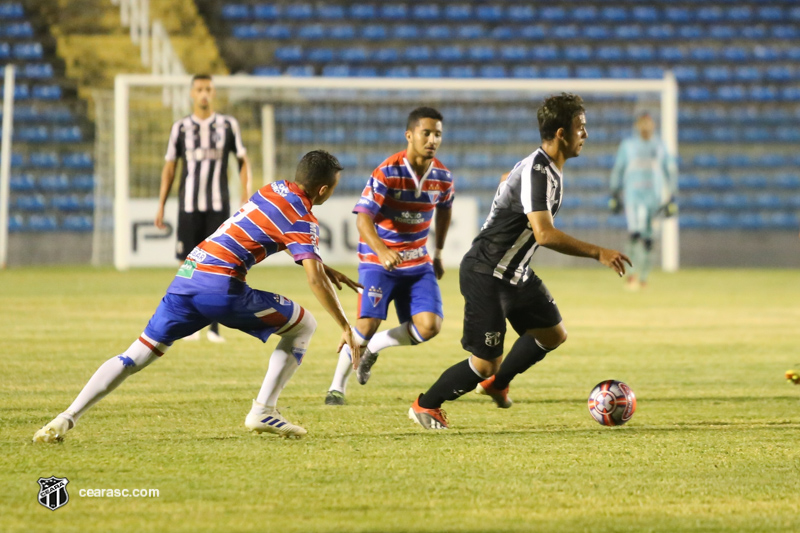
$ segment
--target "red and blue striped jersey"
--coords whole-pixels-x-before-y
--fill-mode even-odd
[[[287,248],[297,263],[307,258],[322,261],[319,251],[319,228],[317,220],[311,211],[312,202],[296,184],[284,181],[278,181],[262,188],[254,194],[248,202],[191,252],[166,292],[176,294],[221,293],[236,294],[243,289],[247,272],[253,266],[273,254]]]
[[[388,247],[400,253],[404,259],[397,271],[409,272],[417,267],[432,263],[425,247],[435,208],[451,209],[454,197],[454,187],[451,172],[436,158],[422,177],[418,177],[406,157],[406,150],[390,157],[374,170],[353,212],[367,214],[373,218],[378,235]],[[373,266],[383,268],[376,254],[361,238],[357,249],[361,266]]]

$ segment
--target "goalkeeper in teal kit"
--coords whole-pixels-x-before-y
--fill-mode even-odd
[[[617,213],[625,211],[630,240],[628,253],[635,268],[627,279],[628,288],[635,290],[645,285],[652,265],[653,225],[654,220],[658,215],[670,216],[676,213],[677,209],[674,199],[676,176],[677,172],[673,161],[660,138],[654,135],[655,124],[649,113],[641,113],[634,124],[638,134],[623,141],[620,145],[612,172],[610,185],[612,196],[609,207]]]

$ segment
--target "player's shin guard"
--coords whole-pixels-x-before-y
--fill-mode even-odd
[[[468,392],[474,390],[477,385],[482,381],[491,377],[482,375],[472,366],[471,357],[447,369],[425,394],[420,397],[418,401],[420,407],[427,409],[433,409],[440,408],[445,401],[453,401]]]
[[[310,343],[311,338],[317,326],[316,321],[310,312],[301,309],[302,317],[294,326],[280,334],[281,338],[270,358],[268,370],[261,388],[256,399],[258,403],[268,407],[275,407],[280,394],[301,363]]]
[[[85,412],[117,387],[128,377],[144,368],[164,354],[169,346],[149,338],[143,333],[125,352],[108,360],[100,366],[84,387],[76,399],[64,414],[72,418],[74,424]]]
[[[346,392],[347,382],[353,370],[352,365],[352,355],[349,348],[346,344],[340,351],[337,365],[329,391],[337,391],[343,394]],[[355,340],[358,341],[362,349],[367,346],[370,340],[365,337],[354,327],[352,329]]]
[[[508,354],[502,363],[500,369],[495,376],[493,387],[501,390],[506,388],[516,375],[523,373],[536,363],[540,361],[552,350],[544,347],[534,338],[530,335],[524,334],[515,342]]]

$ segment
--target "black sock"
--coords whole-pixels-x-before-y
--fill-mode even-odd
[[[212,322],[209,327],[210,331],[216,334],[219,334],[219,323],[217,322]]]
[[[469,358],[456,364],[444,371],[440,377],[424,395],[420,396],[419,401],[420,406],[427,409],[435,409],[441,407],[443,402],[455,400],[462,395],[475,389],[478,384],[485,379],[477,374],[472,368],[469,363]]]
[[[501,390],[507,387],[516,375],[524,372],[536,363],[542,360],[550,350],[547,350],[540,346],[532,336],[524,334],[515,342],[510,351],[503,361],[499,370],[495,376],[493,387]]]

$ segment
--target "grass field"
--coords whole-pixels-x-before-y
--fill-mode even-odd
[[[94,370],[109,357],[124,350],[142,330],[172,276],[173,270],[114,271],[64,268],[0,271],[0,404],[2,408],[0,443],[0,532],[62,531],[204,532],[208,531],[315,532],[747,531],[800,532],[800,388],[785,383],[782,373],[800,362],[800,276],[797,271],[685,271],[675,275],[656,275],[646,293],[626,294],[612,272],[602,269],[540,271],[563,313],[570,336],[566,344],[512,384],[513,408],[505,412],[474,393],[446,405],[453,430],[427,433],[406,418],[407,406],[448,366],[466,357],[459,346],[462,306],[454,270],[443,279],[446,319],[442,334],[425,345],[384,352],[365,388],[351,378],[347,407],[325,407],[323,399],[335,365],[336,329],[306,288],[301,269],[256,269],[248,279],[254,287],[280,292],[312,309],[320,324],[306,360],[281,397],[283,415],[310,430],[305,440],[288,440],[247,433],[242,423],[264,375],[274,338],[266,346],[242,333],[226,330],[227,345],[179,342],[158,362],[135,376],[90,411],[61,445],[31,445],[32,434],[70,403]],[[609,377],[626,381],[638,395],[638,411],[627,426],[603,428],[588,415],[585,398],[596,383]],[[68,477],[69,504],[53,513],[37,503],[38,477]],[[79,490],[95,488],[156,488],[159,498],[80,498]],[[355,298],[347,294],[346,306],[352,316]]]

